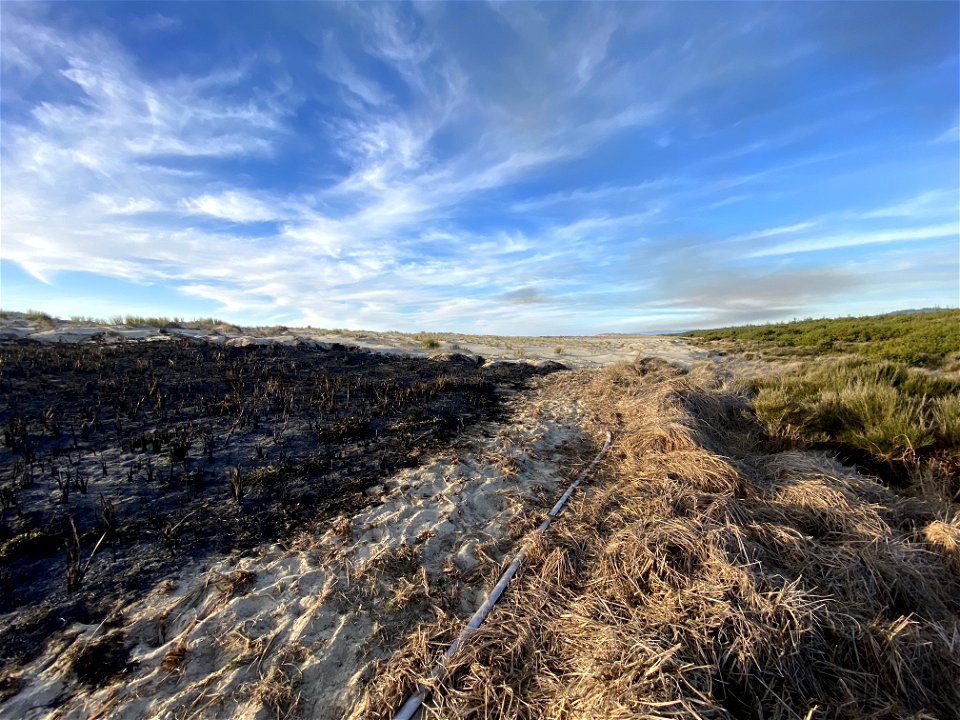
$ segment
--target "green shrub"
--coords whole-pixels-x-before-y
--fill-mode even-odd
[[[414,339],[419,342],[420,347],[427,349],[438,349],[440,346],[440,341],[441,337],[435,333],[429,333],[420,331],[414,335]]]
[[[746,349],[780,348],[811,349],[821,353],[846,352],[884,359],[919,367],[943,367],[960,349],[960,310],[950,309],[860,317],[810,320],[694,331],[686,334],[708,341],[731,340],[741,344]]]
[[[933,424],[933,429],[940,442],[947,447],[960,448],[960,395],[954,394],[936,398],[932,401],[931,413]]]
[[[960,381],[896,363],[851,357],[805,364],[799,370],[754,380],[751,388],[754,393],[753,407],[769,436],[802,446],[823,445],[852,449],[871,456],[879,463],[900,468],[902,474],[917,476],[930,458],[947,459],[947,467],[960,462]]]

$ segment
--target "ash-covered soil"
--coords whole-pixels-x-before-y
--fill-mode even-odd
[[[124,342],[116,344],[44,344],[28,341],[0,343],[0,502],[0,656],[6,662],[23,662],[38,655],[46,638],[74,622],[97,623],[121,612],[124,604],[189,562],[289,537],[294,532],[344,513],[348,517],[377,498],[380,479],[452,443],[463,429],[479,421],[498,418],[504,392],[524,386],[528,378],[554,369],[519,363],[480,364],[479,359],[461,356],[424,360],[333,347],[266,345],[226,347],[186,338],[159,342]]]

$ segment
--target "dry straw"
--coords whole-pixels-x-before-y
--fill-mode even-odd
[[[707,366],[685,372],[654,360],[616,368],[577,388],[600,424],[615,423],[621,430],[598,479],[529,553],[529,566],[467,646],[434,681],[425,716],[445,718],[790,718],[956,718],[960,697],[960,522],[944,507],[900,496],[821,455],[800,452],[768,453],[765,436],[753,420],[743,391]],[[455,620],[442,615],[433,626],[419,628],[369,687],[353,718],[389,718],[452,637]]]

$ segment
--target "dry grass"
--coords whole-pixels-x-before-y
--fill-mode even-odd
[[[296,716],[301,697],[299,689],[301,679],[295,660],[282,655],[277,664],[262,674],[260,679],[253,688],[253,699],[259,705],[268,709],[277,720],[285,720]]]
[[[228,574],[224,574],[214,571],[211,574],[211,580],[207,581],[215,585],[222,593],[222,601],[226,601],[244,592],[256,580],[256,574],[250,571],[242,570],[236,570]]]
[[[161,667],[171,673],[180,671],[187,655],[187,645],[183,641],[179,641],[172,646],[165,654],[161,662]]]
[[[960,574],[960,516],[956,516],[948,521],[934,520],[925,527],[923,533],[924,538],[932,550],[942,556],[948,565],[952,567],[956,573]]]
[[[955,717],[960,703],[960,523],[934,502],[905,498],[822,455],[806,452],[762,453],[770,443],[749,411],[745,392],[707,367],[684,373],[662,363],[647,362],[611,369],[581,390],[599,422],[616,429],[616,442],[593,486],[572,500],[570,509],[531,553],[529,564],[467,648],[452,661],[427,702],[428,718],[822,718]],[[459,624],[444,615],[432,626],[418,628],[395,658],[382,668],[353,717],[388,718],[429,669]]]

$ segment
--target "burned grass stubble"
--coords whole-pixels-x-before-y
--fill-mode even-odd
[[[498,419],[504,393],[523,387],[530,377],[550,370],[523,364],[499,364],[485,368],[463,355],[428,361],[329,347],[262,345],[232,348],[185,340],[107,345],[45,345],[24,341],[0,344],[0,508],[0,610],[7,618],[0,632],[0,655],[6,663],[25,662],[40,653],[45,641],[74,622],[110,624],[126,603],[191,562],[285,538],[341,514],[351,514],[377,497],[369,491],[385,476],[453,443],[462,430],[480,421]]]

